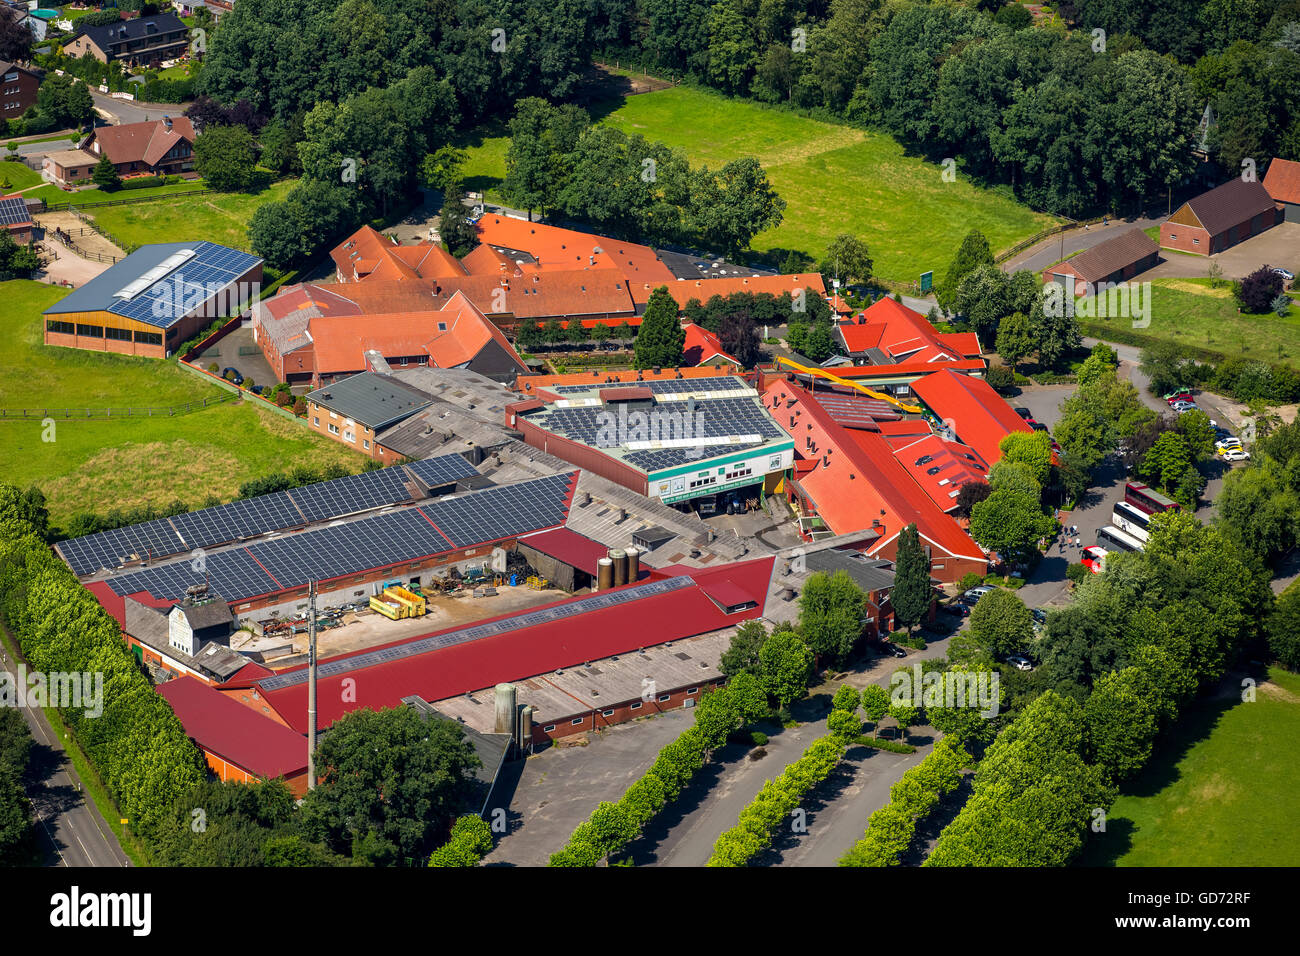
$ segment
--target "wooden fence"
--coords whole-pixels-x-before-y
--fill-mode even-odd
[[[51,419],[106,420],[117,418],[173,417],[187,414],[232,400],[234,396],[224,394],[220,396],[176,406],[101,408],[87,407],[0,409],[0,419],[16,419],[39,420]]]

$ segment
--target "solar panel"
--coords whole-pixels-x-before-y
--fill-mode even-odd
[[[0,200],[0,225],[14,225],[31,221],[32,217],[24,201],[20,196]]]
[[[461,454],[450,454],[433,457],[410,463],[405,467],[431,487],[452,483],[460,479],[477,475],[477,472]]]
[[[318,678],[325,678],[407,658],[505,633],[565,619],[693,586],[693,580],[683,575],[598,594],[588,598],[474,626],[464,629],[384,648],[347,658],[327,662],[318,666]],[[308,670],[303,669],[267,678],[259,683],[264,691],[280,690],[305,683],[308,679]]]
[[[161,600],[179,600],[190,585],[203,582],[206,573],[213,591],[231,603],[268,593],[302,587],[312,580],[329,580],[514,536],[564,523],[571,473],[552,476],[317,529],[206,555],[204,568],[197,571],[189,560],[128,572],[107,582],[119,596],[144,591]]]
[[[406,477],[400,468],[387,468],[290,489],[289,493],[307,519],[313,521],[352,514],[390,504],[410,500],[411,496],[406,487]]]
[[[149,289],[126,300],[116,302],[108,308],[112,313],[159,327],[167,327],[182,316],[199,310],[219,293],[254,267],[260,261],[257,256],[204,241],[194,245],[194,255],[174,270],[151,285]]]
[[[173,523],[185,541],[192,547],[208,547],[303,524],[303,518],[286,492],[281,491],[248,499],[237,500],[228,504],[175,516]]]
[[[172,555],[185,550],[185,542],[180,539],[167,519],[156,519],[147,522],[93,534],[59,543],[58,549],[75,573],[79,575],[91,574],[102,570],[116,568],[129,561]]]

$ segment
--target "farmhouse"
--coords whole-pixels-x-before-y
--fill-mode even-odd
[[[1184,203],[1160,226],[1160,246],[1208,256],[1220,252],[1272,227],[1282,220],[1282,212],[1262,183],[1235,178]]]
[[[1263,182],[1264,187],[1271,198],[1282,206],[1284,220],[1288,222],[1300,222],[1300,162],[1278,158],[1274,158],[1270,163]]]
[[[96,163],[101,155],[107,155],[121,176],[136,174],[166,175],[190,172],[194,167],[192,148],[196,135],[188,117],[164,117],[159,120],[102,127],[90,132],[79,146],[94,156]]]
[[[248,302],[254,300],[262,278],[261,258],[207,241],[188,243],[167,243],[143,246],[45,311],[44,344],[162,358],[169,357],[182,343],[218,319],[240,313]]]
[[[26,202],[21,195],[0,198],[0,227],[6,230],[17,244],[26,245],[32,241],[34,224],[32,214]]]

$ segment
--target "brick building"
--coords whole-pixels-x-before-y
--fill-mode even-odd
[[[1120,283],[1155,266],[1159,258],[1159,245],[1142,230],[1133,228],[1044,271],[1044,282],[1056,282],[1077,296],[1091,294],[1102,283]]]
[[[19,117],[35,104],[41,80],[40,73],[34,69],[9,61],[0,60],[0,119],[7,119]]]
[[[1188,201],[1181,206],[1160,226],[1160,246],[1206,256],[1221,252],[1282,222],[1282,211],[1262,183],[1235,178]]]
[[[130,66],[156,65],[164,60],[177,58],[187,52],[190,41],[188,28],[175,14],[168,12],[142,16],[105,25],[80,27],[73,39],[64,44],[64,51],[68,56],[79,57],[89,55],[102,62],[120,61]]]

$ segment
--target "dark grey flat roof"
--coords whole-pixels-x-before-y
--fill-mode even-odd
[[[305,398],[355,421],[377,430],[407,417],[432,404],[432,399],[425,393],[391,377],[371,372],[362,372],[308,393]]]
[[[853,553],[830,549],[809,554],[805,558],[807,567],[812,571],[820,571],[830,574],[841,570],[846,571],[855,582],[866,592],[878,591],[893,587],[895,573],[888,561],[857,556]]]

